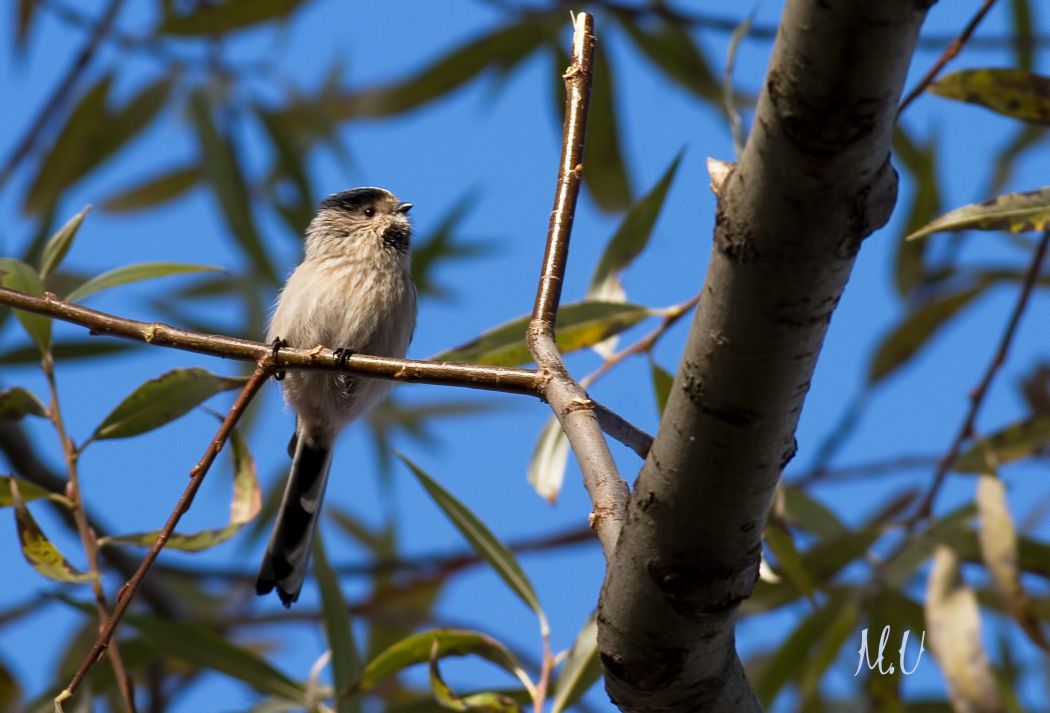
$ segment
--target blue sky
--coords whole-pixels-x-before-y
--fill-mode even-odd
[[[499,81],[488,75],[407,116],[347,124],[342,131],[352,161],[317,151],[309,169],[321,194],[359,185],[382,185],[413,204],[417,230],[425,235],[463,195],[472,197],[462,234],[494,245],[489,256],[446,265],[437,278],[455,292],[453,301],[423,301],[410,357],[424,358],[530,309],[553,192],[560,137],[560,106],[551,99],[560,69],[542,52]],[[648,191],[683,146],[684,159],[649,247],[624,277],[630,300],[655,307],[681,302],[699,290],[710,245],[714,200],[707,187],[706,156],[732,160],[732,140],[720,116],[661,78],[600,15],[597,34],[612,56],[620,124],[635,195]],[[363,87],[410,74],[447,50],[502,22],[493,4],[478,2],[348,4],[332,1],[313,3],[289,28],[244,32],[232,45],[240,57],[279,52],[282,70],[302,88],[316,87],[337,57],[348,61],[347,86]],[[408,441],[399,445],[506,540],[583,524],[590,508],[575,465],[570,462],[564,493],[554,508],[535,495],[525,481],[526,466],[548,409],[524,397],[459,392],[451,395],[500,406],[484,417],[445,420],[435,427],[441,446],[428,450]],[[964,412],[967,396],[991,354],[1015,294],[1011,286],[993,289],[873,396],[870,409],[838,461],[849,464],[899,454],[937,454],[946,447]],[[890,225],[867,239],[830,330],[800,425],[795,471],[812,461],[816,447],[864,383],[868,354],[903,311],[892,285],[892,256],[902,217],[899,210]],[[166,516],[216,424],[207,414],[195,414],[135,440],[95,443],[81,461],[88,503],[117,531],[155,529]],[[199,189],[157,211],[120,216],[96,211],[89,216],[65,265],[90,274],[131,262],[165,260],[209,263],[237,271],[243,265],[209,194]],[[982,198],[989,157],[1013,135],[1013,123],[978,108],[927,96],[906,112],[905,125],[921,138],[935,137],[941,147],[940,176],[948,208]],[[240,365],[172,350],[147,349],[120,358],[57,366],[63,406],[74,437],[83,438],[134,386],[172,368],[200,365],[220,373],[237,373]],[[44,12],[23,60],[0,52],[4,111],[0,112],[0,155],[5,155],[66,67],[82,38]],[[568,646],[595,604],[603,570],[599,550],[590,545],[523,560],[551,620],[556,650]],[[58,213],[64,217],[196,152],[185,118],[169,112],[115,160],[67,193]],[[438,609],[443,620],[481,629],[531,653],[539,651],[534,620],[491,572],[477,568],[449,585]],[[49,604],[23,623],[0,629],[0,658],[25,681],[30,695],[40,692],[74,618],[61,604]],[[386,509],[365,429],[351,427],[340,442],[327,501],[380,524]],[[405,553],[459,550],[464,543],[405,470],[396,467],[392,503]],[[1036,295],[1013,352],[979,419],[979,429],[991,430],[1024,414],[1015,381],[1045,353],[1046,297]],[[593,267],[620,217],[602,214],[585,193],[578,210],[564,300],[582,298]],[[257,403],[249,443],[266,487],[288,466],[284,448],[293,421],[271,386]],[[657,422],[645,359],[635,359],[595,386],[594,396],[652,432]],[[922,471],[873,483],[827,486],[816,491],[850,522],[859,521],[906,478],[923,485],[931,475]],[[46,585],[21,559],[11,516],[0,518],[0,565],[10,582],[0,589],[0,607],[25,599]],[[300,679],[325,648],[322,631],[287,627],[264,632],[281,649],[272,660]],[[0,254],[18,254],[34,231],[18,208],[28,180],[21,173],[0,192]],[[214,676],[178,704],[177,711],[241,710],[255,694],[230,680]],[[228,466],[216,468],[180,530],[223,524],[228,514]],[[175,286],[175,281],[114,290],[88,303],[94,307],[142,320],[156,317],[150,299]],[[737,58],[737,85],[752,92],[760,88],[772,43],[748,40]],[[272,214],[262,213],[258,223],[284,274],[299,260],[299,244]],[[965,261],[1021,267],[1027,257],[990,235],[968,242]],[[174,561],[254,568],[262,543],[243,553],[236,540],[200,556],[166,555]],[[1019,517],[1044,494],[1030,466],[1006,469],[1011,501]],[[770,626],[787,627],[801,612],[793,610],[740,626],[739,645],[744,654],[765,648]],[[924,29],[930,33],[953,32],[967,20],[971,4],[939,3]],[[1035,151],[1020,166],[1009,188],[1020,190],[1045,184],[1045,152]],[[158,71],[154,61],[137,57],[126,67],[116,93],[126,95]],[[444,668],[452,683],[511,682],[471,664],[450,663]],[[673,371],[686,333],[686,319],[655,350],[658,362]],[[953,67],[1012,65],[1009,52],[966,51]],[[334,561],[360,561],[366,553],[333,531],[327,533]],[[396,392],[406,403],[429,403],[450,395],[435,386],[408,386]],[[8,368],[1,382],[46,391],[35,368]],[[721,68],[729,37],[710,32],[697,35],[713,64]],[[954,478],[938,505],[944,509],[972,496],[973,481]],[[906,690],[937,691],[943,685],[929,660]],[[139,31],[151,24],[146,4],[131,3],[120,26]],[[44,514],[41,521],[76,562],[77,543]],[[1000,4],[981,30],[989,34],[1008,30],[1007,4]],[[612,449],[629,483],[641,463],[616,443]],[[36,423],[31,430],[44,452],[55,453],[54,433]],[[757,23],[774,24],[783,7],[769,1],[758,8]],[[838,685],[847,685],[856,663],[848,657],[833,668]],[[24,338],[10,319],[0,332],[3,350]],[[265,161],[258,137],[247,136],[245,145],[252,165]],[[569,362],[579,377],[599,364],[592,353]],[[912,82],[937,56],[928,51],[916,55]],[[707,3],[711,11],[738,16],[736,2]],[[233,319],[227,304],[211,307],[213,320]],[[0,37],[12,36],[10,11],[0,18]],[[95,73],[117,59],[109,49],[95,62]],[[56,324],[56,335],[84,335],[81,328]],[[317,604],[316,588],[307,585],[303,605]],[[246,601],[244,607],[275,609],[274,601]],[[363,583],[351,582],[347,597],[364,595]]]

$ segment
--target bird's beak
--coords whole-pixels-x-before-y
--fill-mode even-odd
[[[404,215],[408,213],[413,206],[413,204],[409,202],[401,202],[396,210],[396,212]]]

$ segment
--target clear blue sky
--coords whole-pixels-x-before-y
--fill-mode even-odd
[[[475,196],[462,233],[494,244],[485,258],[447,265],[437,277],[456,294],[452,301],[423,301],[411,357],[424,358],[530,309],[541,257],[560,140],[560,106],[551,99],[560,69],[541,53],[501,80],[487,76],[407,116],[348,124],[343,133],[352,158],[350,166],[321,151],[309,167],[321,194],[359,185],[382,185],[413,204],[417,230],[425,235],[464,194]],[[600,15],[598,37],[612,55],[620,123],[635,194],[648,190],[682,146],[687,152],[650,246],[625,277],[630,300],[660,307],[686,300],[700,287],[710,245],[714,201],[707,187],[706,156],[732,160],[732,141],[720,117],[657,74]],[[344,3],[316,2],[286,29],[244,33],[235,44],[244,58],[279,52],[283,70],[305,87],[317,86],[336,57],[348,60],[347,86],[362,87],[401,77],[502,21],[484,1]],[[590,507],[572,463],[562,497],[554,508],[532,493],[524,473],[547,407],[522,397],[461,392],[454,395],[500,406],[485,417],[438,422],[439,447],[427,450],[412,442],[398,444],[506,540],[584,524]],[[839,462],[852,463],[898,454],[937,454],[947,446],[1014,299],[1013,287],[995,288],[880,391]],[[796,471],[813,459],[814,449],[864,382],[868,354],[903,311],[892,285],[891,262],[902,211],[889,226],[867,239],[830,331],[800,426]],[[138,439],[94,444],[82,460],[83,484],[92,508],[118,531],[152,530],[164,520],[216,424],[207,414],[195,414]],[[91,214],[66,264],[89,275],[133,261],[172,260],[242,267],[209,193],[197,190],[160,210],[126,216]],[[990,154],[1012,136],[1013,124],[975,107],[926,96],[907,112],[906,125],[920,137],[935,137],[941,146],[942,187],[949,208],[981,198]],[[63,404],[74,438],[82,438],[136,385],[171,368],[200,365],[221,373],[237,373],[237,364],[170,350],[150,349],[119,358],[57,366]],[[7,49],[0,53],[0,155],[5,155],[65,69],[82,38],[43,11],[25,59],[15,62]],[[551,620],[556,650],[568,646],[595,604],[602,573],[602,556],[593,545],[523,560]],[[448,586],[438,609],[444,621],[486,631],[528,652],[539,651],[534,619],[492,573],[477,568]],[[64,217],[189,156],[196,150],[184,118],[169,112],[107,168],[68,192],[59,212]],[[42,604],[39,613],[19,624],[0,628],[0,657],[36,695],[47,683],[74,616],[60,604]],[[381,523],[385,507],[365,430],[351,427],[339,445],[328,500],[367,521]],[[461,549],[462,541],[403,468],[394,468],[393,507],[406,554]],[[987,431],[1023,415],[1015,380],[1045,352],[1046,298],[1038,295],[978,425]],[[257,403],[249,443],[266,487],[287,467],[285,444],[293,422],[271,387]],[[565,293],[567,301],[582,297],[592,268],[620,218],[600,213],[585,193],[579,208]],[[628,363],[593,389],[596,397],[651,432],[657,423],[646,364],[642,358]],[[48,586],[20,558],[12,516],[0,511],[0,609]],[[286,628],[254,633],[281,645],[272,660],[301,680],[326,646],[320,629]],[[34,231],[19,209],[27,178],[21,174],[0,193],[0,255],[18,254]],[[256,694],[229,679],[213,676],[176,707],[181,711],[245,710]],[[871,512],[903,478],[890,482],[828,487],[817,491],[851,522]],[[180,530],[221,525],[228,516],[228,468],[216,468]],[[150,300],[174,285],[170,282],[115,290],[89,303],[99,309],[145,320],[157,317]],[[750,40],[743,44],[737,62],[738,87],[755,92],[760,88],[772,43]],[[167,554],[171,561],[255,568],[262,543],[243,553],[236,540],[199,556]],[[299,259],[299,245],[272,214],[259,214],[261,228],[286,273]],[[969,241],[967,260],[1020,267],[1026,256],[990,236]],[[1007,470],[1011,502],[1020,518],[1044,492],[1029,467]],[[738,642],[745,655],[767,646],[769,627],[786,627],[802,609],[743,624]],[[963,24],[977,3],[939,3],[931,13],[926,32],[953,32]],[[512,682],[473,664],[450,662],[444,668],[452,683]],[[1045,151],[1022,163],[1010,187],[1020,190],[1045,184]],[[149,59],[134,58],[117,93],[125,96],[158,69]],[[954,67],[1011,65],[1010,53],[967,50]],[[684,340],[684,322],[655,351],[659,362],[673,371]],[[22,384],[44,395],[42,379],[34,368],[7,368],[1,385]],[[334,561],[362,561],[365,553],[332,530],[327,536]],[[421,405],[448,396],[438,386],[399,387],[398,398]],[[729,39],[724,33],[699,33],[699,39],[715,66],[722,67]],[[152,23],[145,3],[128,3],[120,26],[138,32]],[[78,543],[40,508],[43,525],[78,564]],[[943,684],[929,659],[905,690],[939,690]],[[944,492],[943,508],[970,496],[973,482],[959,478]],[[641,463],[616,443],[613,451],[629,482]],[[1001,2],[981,31],[1006,31],[1008,4]],[[53,432],[38,423],[31,428],[44,453],[56,453]],[[25,338],[10,319],[0,332],[0,351]],[[758,10],[757,23],[776,23],[782,3],[766,1]],[[572,371],[582,376],[599,363],[596,355],[573,357]],[[857,661],[847,656],[832,668],[846,686]],[[739,3],[704,3],[712,11],[738,16]],[[918,53],[912,80],[936,58],[930,51]],[[259,138],[248,136],[249,161],[261,162]],[[12,37],[11,12],[0,14],[0,37]],[[82,329],[56,323],[56,335],[84,335]],[[308,583],[301,606],[316,605],[316,588]],[[277,600],[245,601],[245,607],[275,608]],[[106,51],[92,71],[108,66],[115,56]],[[596,689],[589,698],[604,710],[604,695]],[[346,594],[352,599],[364,594],[358,582]],[[926,484],[929,472],[905,476]]]

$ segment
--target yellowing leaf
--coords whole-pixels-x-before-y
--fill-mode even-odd
[[[39,573],[52,580],[68,583],[84,583],[94,579],[95,575],[90,572],[82,572],[73,567],[43,532],[25,505],[16,481],[12,478],[7,482],[15,510],[16,526],[23,555],[28,563]]]
[[[436,638],[432,643],[429,667],[429,678],[431,689],[435,700],[443,709],[468,713],[514,713],[522,709],[513,698],[496,692],[483,692],[461,697],[455,694],[441,676],[438,663],[440,651],[440,646]]]
[[[1050,417],[1043,416],[1017,422],[983,438],[960,455],[952,465],[953,470],[962,473],[980,473],[986,470],[987,457],[985,453],[990,453],[996,463],[1003,464],[1022,459],[1041,451],[1050,443]]]
[[[970,229],[1007,231],[1013,233],[1037,230],[1044,230],[1050,227],[1050,186],[1035,190],[1008,194],[959,208],[941,216],[924,227],[908,236],[907,240],[914,240],[941,231]]]
[[[535,446],[528,468],[527,479],[540,496],[552,504],[556,501],[562,487],[568,454],[569,443],[557,418],[551,417],[546,421]]]
[[[928,91],[943,97],[981,105],[1001,114],[1028,122],[1050,124],[1050,78],[1038,75],[1022,69],[973,69],[951,73],[943,77],[929,87]]]
[[[52,493],[30,482],[11,476],[0,476],[0,507],[6,507],[14,504],[12,481],[16,481],[16,486],[23,502],[44,498],[53,498],[58,497],[65,502],[65,498]]]

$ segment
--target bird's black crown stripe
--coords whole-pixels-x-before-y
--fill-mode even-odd
[[[354,212],[367,205],[377,203],[388,197],[387,191],[376,188],[357,188],[333,194],[324,199],[321,204],[321,208],[333,208]]]

